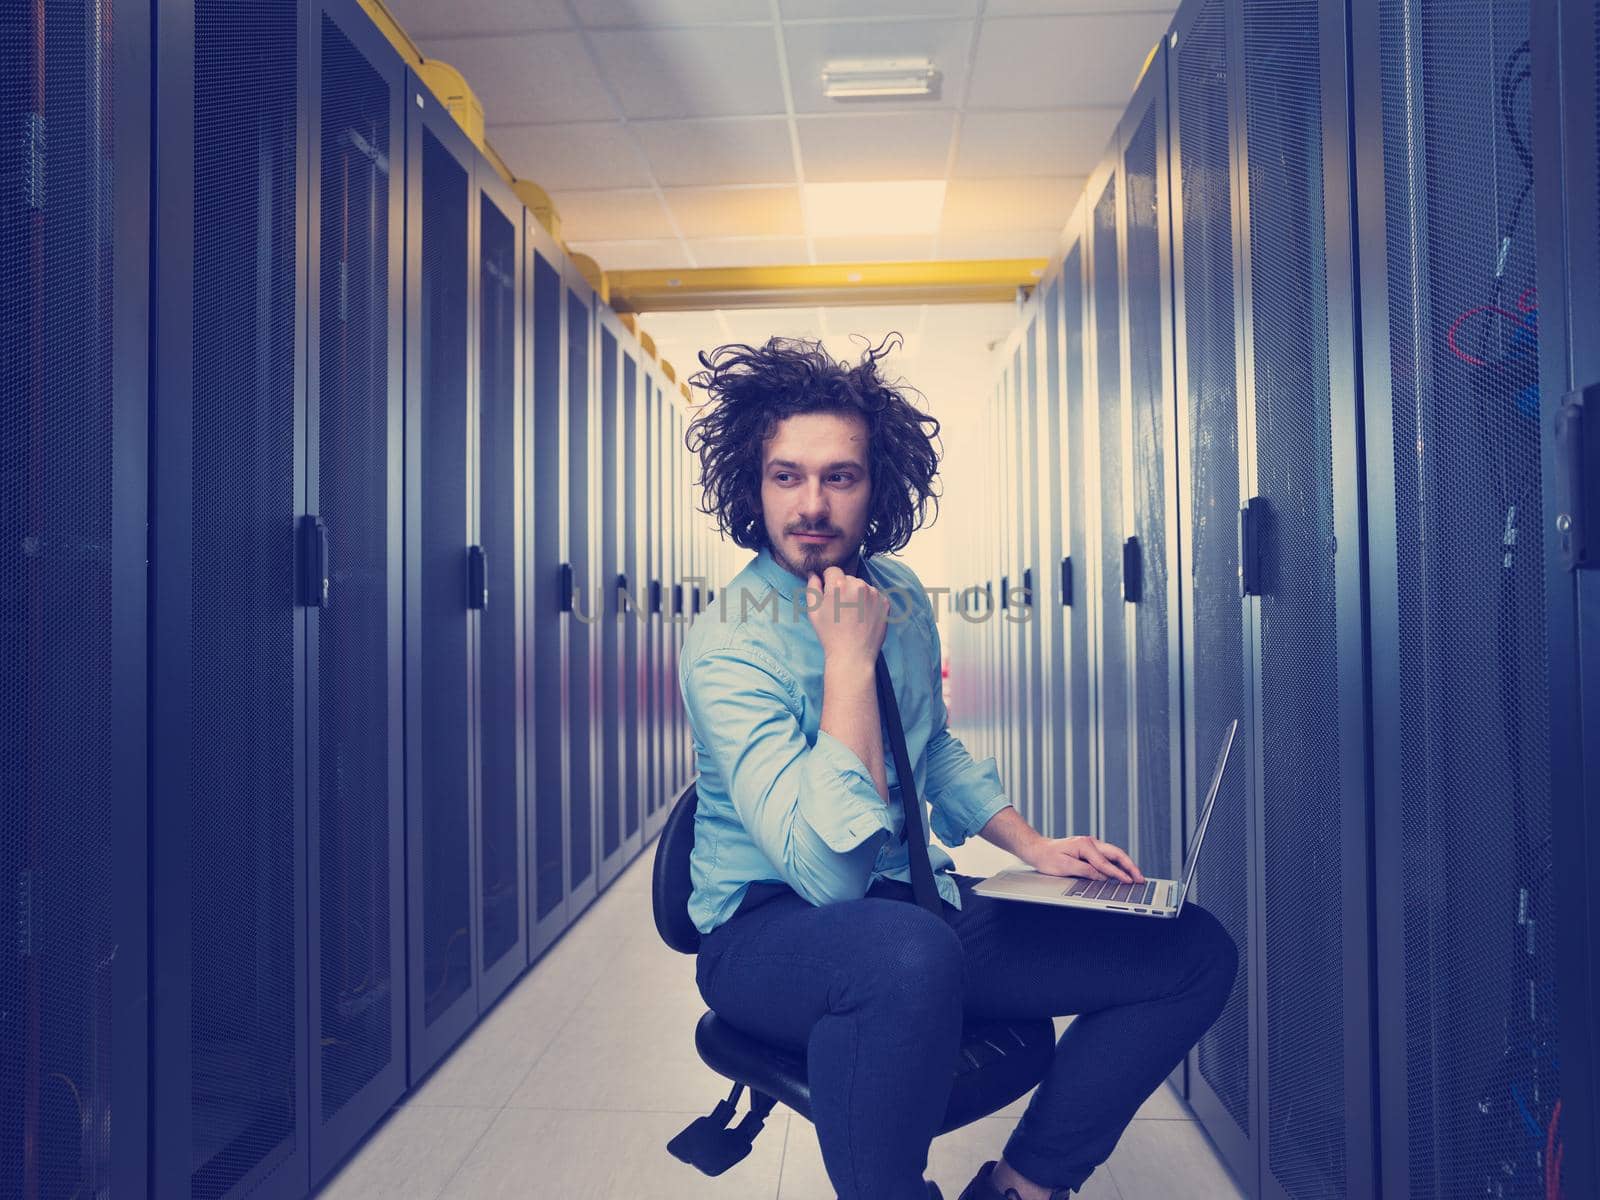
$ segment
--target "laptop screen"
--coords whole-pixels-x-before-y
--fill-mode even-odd
[[[1236,717],[1227,728],[1196,829],[1188,850],[1181,880],[1181,893],[1186,893],[1192,877],[1198,854],[1219,790],[1225,767],[1238,725]]]

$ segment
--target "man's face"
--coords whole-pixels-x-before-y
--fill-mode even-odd
[[[802,579],[836,565],[849,570],[865,534],[871,496],[867,426],[858,416],[811,412],[784,419],[764,447],[761,501],[764,521],[774,561]]]

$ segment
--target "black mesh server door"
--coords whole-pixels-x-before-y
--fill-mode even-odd
[[[1025,342],[1025,403],[1022,432],[1023,465],[1027,481],[1025,493],[1027,525],[1024,547],[1023,579],[1026,620],[1022,627],[1025,646],[1024,659],[1027,670],[1027,699],[1028,777],[1031,796],[1030,821],[1039,831],[1049,829],[1053,792],[1050,756],[1055,736],[1055,723],[1045,703],[1050,646],[1045,637],[1047,598],[1052,592],[1045,584],[1043,551],[1048,549],[1048,477],[1054,473],[1050,462],[1040,457],[1047,444],[1044,435],[1048,427],[1047,397],[1041,383],[1041,341],[1052,333],[1044,298],[1036,289],[1035,311]]]
[[[483,157],[474,156],[478,234],[475,262],[477,281],[477,467],[473,497],[478,509],[477,555],[469,563],[469,603],[477,606],[474,657],[479,753],[477,785],[480,1008],[487,1008],[526,967],[526,745],[525,741],[522,560],[528,540],[522,521],[523,322],[521,266],[523,260],[521,203]]]
[[[643,712],[641,704],[641,605],[648,603],[646,580],[641,561],[645,529],[641,507],[643,466],[639,449],[641,421],[642,354],[636,342],[631,343],[624,363],[622,396],[621,525],[623,586],[618,605],[621,643],[621,701],[618,719],[622,734],[622,793],[624,862],[630,861],[642,848],[641,809],[644,790],[641,754]]]
[[[1061,564],[1065,556],[1064,476],[1068,465],[1064,454],[1060,314],[1063,284],[1058,267],[1049,274],[1042,285],[1037,383],[1039,407],[1034,439],[1040,524],[1036,569],[1034,617],[1039,626],[1041,779],[1043,801],[1040,808],[1041,832],[1052,838],[1069,836],[1068,746],[1075,715],[1067,706],[1068,671],[1065,644],[1068,610],[1064,605]]]
[[[1189,1056],[1189,1101],[1238,1178],[1253,1182],[1258,1176],[1256,1065],[1256,1001],[1254,948],[1256,849],[1250,830],[1254,687],[1246,647],[1253,643],[1248,624],[1253,612],[1240,595],[1241,416],[1238,296],[1230,135],[1234,71],[1228,54],[1232,20],[1226,0],[1205,0],[1180,12],[1169,57],[1177,422],[1177,483],[1180,542],[1185,755],[1191,765],[1185,833],[1192,836],[1199,800],[1229,722],[1238,717],[1241,726],[1210,821],[1191,896],[1222,922],[1239,949],[1239,967],[1227,1006]]]
[[[154,968],[152,1195],[163,1196],[302,1195],[308,1183],[305,797],[304,616],[296,601],[307,598],[314,572],[297,575],[297,516],[305,512],[304,392],[306,32],[305,8],[292,0],[269,0],[246,8],[216,0],[162,6],[158,75],[157,188],[156,389],[152,397],[153,724],[151,733]]]
[[[308,392],[307,507],[328,587],[307,610],[309,808],[308,813],[311,1174],[319,1182],[394,1102],[405,1088],[405,985],[403,620],[402,327],[405,74],[402,62],[355,3],[334,0],[317,6],[311,67]]]
[[[1096,832],[1095,681],[1092,611],[1098,576],[1096,556],[1092,548],[1093,526],[1088,517],[1093,494],[1088,479],[1089,450],[1086,411],[1090,395],[1085,336],[1087,313],[1085,281],[1084,220],[1081,210],[1072,223],[1074,238],[1063,261],[1061,303],[1062,382],[1061,460],[1064,465],[1064,525],[1063,560],[1059,567],[1065,618],[1065,679],[1069,720],[1065,724],[1067,735],[1067,824],[1062,836],[1090,835]]]
[[[7,131],[0,164],[0,451],[0,867],[0,1195],[21,1196],[148,1196],[148,969],[146,725],[148,311],[150,5],[33,2],[0,8],[0,127]]]
[[[1093,487],[1090,551],[1097,558],[1097,584],[1091,608],[1095,628],[1098,799],[1093,835],[1126,849],[1129,845],[1133,817],[1129,789],[1128,690],[1124,583],[1123,376],[1121,325],[1120,207],[1122,202],[1121,174],[1113,143],[1111,161],[1101,166],[1090,180],[1088,214],[1090,351],[1093,386],[1086,408],[1086,461],[1098,463],[1098,472],[1089,471]]]
[[[638,590],[642,600],[639,632],[641,687],[641,781],[644,841],[648,842],[656,830],[656,814],[660,806],[660,781],[655,752],[659,709],[655,596],[658,577],[657,549],[660,529],[659,488],[659,433],[656,408],[659,397],[654,359],[642,363],[640,423],[641,429],[640,518],[642,522]]]
[[[1003,628],[1007,659],[1004,682],[1007,714],[1003,725],[1009,750],[1003,778],[1018,800],[1017,807],[1030,822],[1035,798],[1030,786],[1028,688],[1026,604],[1023,598],[1023,580],[1029,482],[1023,435],[1029,397],[1025,379],[1024,348],[1027,322],[1019,329],[1002,397],[1006,447],[1002,462],[1005,473],[1007,523],[1005,532],[1006,576],[1008,581],[1007,620]]]
[[[410,1076],[414,1084],[443,1056],[477,1016],[477,884],[474,845],[477,833],[473,801],[474,711],[471,648],[477,619],[469,595],[474,529],[471,478],[476,390],[471,245],[474,224],[471,145],[432,93],[413,76],[408,76],[406,356],[407,789],[411,1047]]]
[[[566,450],[564,458],[567,506],[563,526],[568,545],[564,583],[566,598],[564,657],[567,666],[564,717],[568,759],[568,924],[597,894],[596,876],[594,710],[597,592],[593,550],[593,520],[595,427],[593,397],[594,293],[569,259],[563,262],[566,302]]]
[[[596,536],[601,590],[596,608],[598,623],[594,630],[599,648],[599,682],[595,735],[600,747],[600,766],[596,781],[601,836],[598,886],[602,889],[620,872],[623,861],[621,814],[623,739],[621,704],[622,685],[620,600],[623,581],[621,487],[622,442],[623,431],[621,381],[623,352],[621,346],[630,337],[611,309],[603,304],[598,307],[598,402],[599,471]]]
[[[528,461],[524,543],[527,553],[525,654],[529,667],[526,691],[528,778],[530,960],[548,946],[565,926],[569,816],[566,787],[567,673],[564,653],[566,588],[562,570],[566,557],[569,504],[565,487],[568,401],[564,381],[565,300],[561,277],[561,250],[532,214],[524,216],[529,265],[528,283],[530,308],[527,322],[530,390],[527,432]]]
[[[1122,122],[1120,134],[1126,250],[1125,301],[1126,315],[1124,408],[1126,493],[1130,520],[1122,550],[1132,757],[1130,787],[1135,818],[1130,833],[1135,860],[1146,875],[1173,878],[1181,865],[1183,770],[1179,676],[1180,619],[1177,587],[1180,574],[1176,522],[1174,407],[1171,359],[1170,203],[1168,198],[1167,59],[1163,44],[1149,65]]]
[[[1553,868],[1563,920],[1557,931],[1557,990],[1562,1019],[1562,1110],[1555,1122],[1553,1153],[1561,1157],[1568,1197],[1600,1192],[1600,881],[1600,764],[1577,748],[1600,745],[1600,494],[1600,344],[1592,334],[1600,323],[1600,6],[1593,0],[1560,0],[1559,4],[1532,4],[1533,29],[1529,66],[1536,120],[1531,146],[1535,162],[1541,284],[1547,307],[1565,309],[1565,319],[1541,322],[1544,513],[1547,531],[1565,515],[1565,531],[1545,553],[1551,687]],[[1563,237],[1545,235],[1563,220]],[[1558,103],[1562,120],[1548,119]]]
[[[1571,637],[1551,616],[1549,589],[1571,590],[1561,573],[1542,429],[1555,429],[1563,385],[1540,391],[1544,331],[1560,341],[1560,278],[1541,279],[1538,243],[1559,233],[1559,210],[1535,186],[1535,61],[1530,42],[1533,2],[1445,3],[1434,0],[1380,0],[1359,7],[1357,77],[1372,91],[1360,108],[1363,275],[1373,663],[1378,983],[1385,1195],[1579,1196],[1593,1188],[1558,1190],[1575,1127],[1566,1123],[1567,1067],[1583,1065],[1560,1041],[1557,955],[1579,906],[1561,903],[1553,810],[1566,739],[1553,740],[1552,691],[1573,696],[1572,649],[1553,657],[1553,642]],[[1584,56],[1592,76],[1595,44],[1591,27]]]
[[[1236,9],[1243,110],[1239,207],[1243,215],[1247,405],[1253,478],[1249,537],[1257,556],[1248,566],[1255,617],[1257,787],[1262,838],[1258,885],[1260,940],[1255,951],[1263,1190],[1294,1196],[1364,1195],[1373,1193],[1368,1002],[1368,879],[1360,512],[1356,436],[1344,13],[1314,0],[1273,0]]]

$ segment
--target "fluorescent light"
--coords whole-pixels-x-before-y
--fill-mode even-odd
[[[912,180],[906,181],[822,183],[805,184],[805,209],[808,231],[812,237],[903,234],[908,235],[937,233],[941,220],[946,186],[944,180]]]
[[[939,73],[928,58],[843,59],[826,64],[822,73],[824,96],[836,99],[863,99],[892,97],[937,96]]]

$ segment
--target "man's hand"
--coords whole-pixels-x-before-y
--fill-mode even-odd
[[[1020,856],[1031,866],[1043,874],[1099,880],[1110,878],[1126,883],[1145,883],[1145,878],[1127,854],[1113,844],[1087,836],[1077,836],[1063,839],[1041,838],[1030,845]]]
[[[837,566],[828,566],[820,578],[815,572],[807,576],[811,593],[821,593],[819,604],[808,614],[823,648],[825,660],[829,665],[848,663],[864,664],[870,674],[885,638],[889,605],[888,599],[864,579],[846,573]]]

